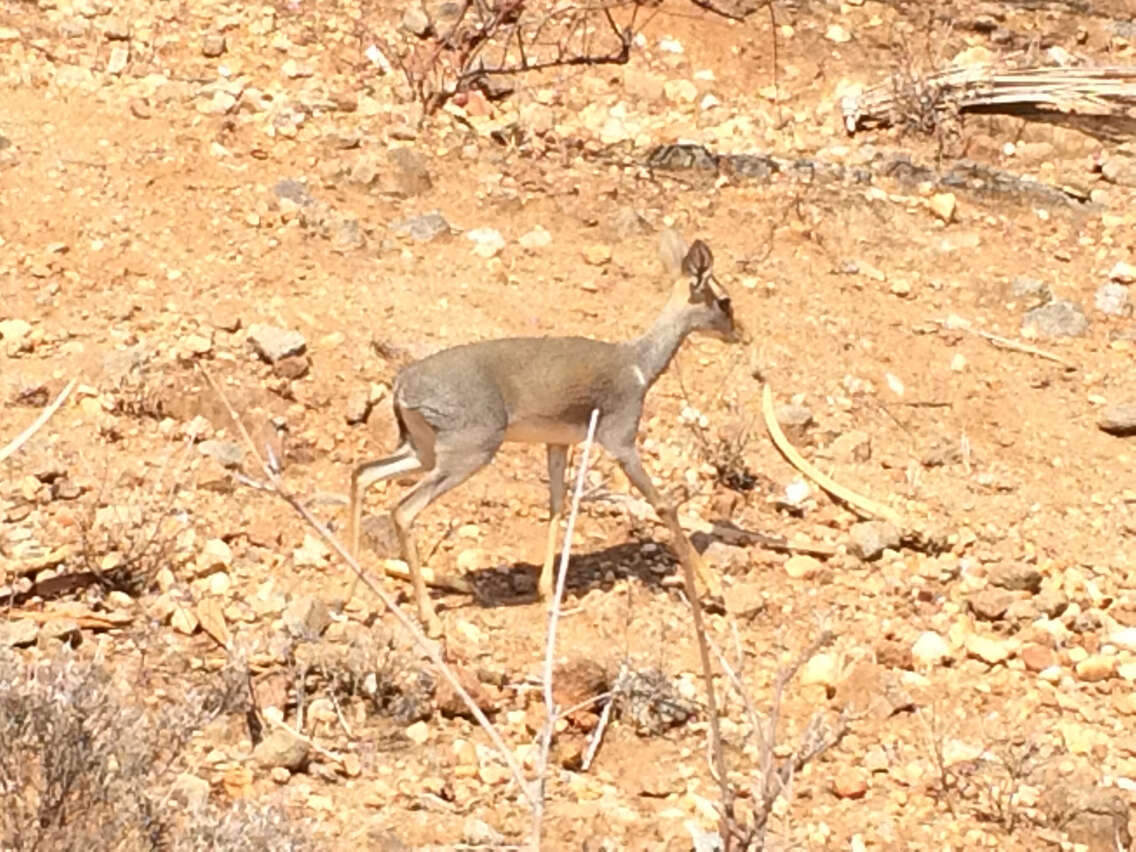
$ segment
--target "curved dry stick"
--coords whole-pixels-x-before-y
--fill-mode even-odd
[[[832,496],[864,512],[889,521],[902,528],[902,520],[900,515],[890,508],[850,490],[836,482],[802,457],[785,436],[776,420],[773,408],[771,387],[766,383],[763,387],[762,411],[767,428],[776,447],[795,468]]]
[[[43,410],[37,419],[21,433],[0,450],[0,463],[14,453],[36,433],[54,414],[68,397],[76,385],[79,379],[72,379],[63,389],[53,402]]]

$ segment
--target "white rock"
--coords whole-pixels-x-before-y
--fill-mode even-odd
[[[465,238],[474,243],[473,253],[487,259],[494,257],[505,247],[506,241],[497,229],[482,227],[465,232]]]
[[[548,246],[552,240],[551,234],[546,229],[537,224],[535,227],[521,236],[518,241],[519,245],[526,250],[535,250]]]
[[[933,631],[924,631],[912,646],[912,656],[917,665],[924,668],[933,667],[952,657],[951,647],[944,637]]]
[[[1110,279],[1119,283],[1130,284],[1136,281],[1136,265],[1123,261],[1118,261],[1112,268],[1109,273]]]

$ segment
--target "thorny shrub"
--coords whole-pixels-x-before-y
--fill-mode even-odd
[[[216,848],[288,850],[314,848],[313,841],[272,807],[222,807],[208,803],[188,810],[168,807],[178,757],[189,739],[221,706],[210,696],[193,695],[161,715],[125,703],[107,672],[96,664],[77,660],[65,652],[49,662],[24,662],[13,652],[0,649],[0,799],[0,848],[15,850],[127,850]]]

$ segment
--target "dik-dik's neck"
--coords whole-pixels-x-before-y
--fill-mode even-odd
[[[686,337],[692,330],[690,313],[672,300],[653,324],[645,333],[630,344],[634,353],[635,363],[643,375],[647,386],[651,386],[666,369]]]

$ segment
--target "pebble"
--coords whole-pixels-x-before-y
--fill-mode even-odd
[[[885,549],[890,548],[897,549],[900,544],[900,537],[898,529],[892,523],[885,521],[868,521],[853,524],[849,531],[849,551],[858,558],[864,561],[872,561],[879,558]]]
[[[1013,591],[1027,591],[1034,594],[1039,591],[1043,577],[1036,568],[1027,564],[1018,562],[1005,562],[989,567],[987,571],[987,579],[990,584],[997,587]]]
[[[417,242],[430,242],[442,236],[447,236],[452,233],[451,224],[437,211],[430,212],[391,223],[389,227],[392,232],[405,234]]]
[[[215,58],[224,54],[227,48],[226,36],[222,33],[215,32],[211,32],[203,35],[201,43],[201,51],[202,55],[208,58]]]
[[[527,250],[534,250],[546,247],[551,243],[552,239],[551,235],[546,229],[538,225],[524,234],[519,238],[518,243],[521,247]]]
[[[965,645],[968,654],[991,665],[1002,663],[1011,656],[1011,647],[1009,643],[975,634],[971,634],[966,638]]]
[[[307,763],[310,748],[309,744],[283,728],[276,728],[254,748],[252,757],[255,763],[262,768],[282,767],[293,772],[301,769]]]
[[[294,330],[281,328],[277,326],[257,323],[250,326],[248,332],[248,341],[263,359],[273,364],[285,358],[303,353],[306,349],[306,340],[300,332]]]
[[[864,772],[857,767],[845,766],[838,768],[832,780],[832,792],[840,798],[851,799],[860,799],[867,793],[867,778]]]
[[[1016,600],[1014,593],[1003,589],[993,588],[987,588],[970,595],[967,600],[968,608],[978,617],[987,621],[996,621],[1002,619],[1008,609]]]
[[[1123,261],[1118,261],[1111,269],[1109,273],[1110,280],[1122,284],[1130,284],[1136,282],[1136,265]]]
[[[1075,665],[1075,671],[1078,679],[1087,682],[1096,682],[1113,677],[1116,673],[1117,661],[1116,657],[1096,654],[1087,657]]]
[[[286,629],[291,635],[302,638],[313,639],[322,635],[331,623],[331,615],[327,604],[321,599],[312,595],[303,595],[290,601],[282,613],[282,620]]]
[[[1107,433],[1118,436],[1127,436],[1136,435],[1136,401],[1113,404],[1102,411],[1097,423],[1101,430]]]
[[[806,554],[796,554],[787,559],[784,566],[785,574],[793,579],[808,579],[814,577],[821,570],[821,564],[819,560]]]
[[[214,439],[208,439],[197,444],[197,451],[203,455],[211,457],[224,467],[229,468],[238,468],[242,463],[245,451],[242,445],[232,442],[222,441]]]
[[[1089,322],[1082,308],[1075,303],[1065,300],[1056,300],[1032,309],[1026,313],[1023,322],[1023,329],[1031,328],[1041,335],[1053,338],[1082,336],[1088,331]]]
[[[584,260],[588,265],[595,266],[603,266],[610,262],[612,258],[612,252],[610,247],[604,244],[592,244],[582,249],[582,255]]]
[[[1029,672],[1040,672],[1058,664],[1058,658],[1056,652],[1051,648],[1035,643],[1026,643],[1019,650],[1018,655]]]
[[[1127,316],[1131,314],[1133,309],[1129,294],[1129,289],[1125,286],[1114,281],[1110,281],[1103,284],[1094,292],[1094,305],[1097,310],[1108,316]]]
[[[957,202],[954,194],[949,192],[933,194],[928,200],[928,205],[935,216],[945,223],[949,223],[955,219]]]
[[[504,237],[495,229],[487,227],[471,229],[464,234],[466,238],[474,243],[473,253],[478,256],[487,259],[495,257],[502,251],[506,244]]]
[[[422,745],[430,738],[430,731],[428,725],[423,721],[418,721],[408,726],[404,732],[408,740],[417,745]]]
[[[921,668],[930,668],[951,659],[952,653],[950,645],[944,637],[933,631],[924,631],[913,644],[911,650],[913,661]]]
[[[0,620],[0,647],[23,647],[31,645],[36,642],[38,631],[37,625],[33,621],[25,619]]]

